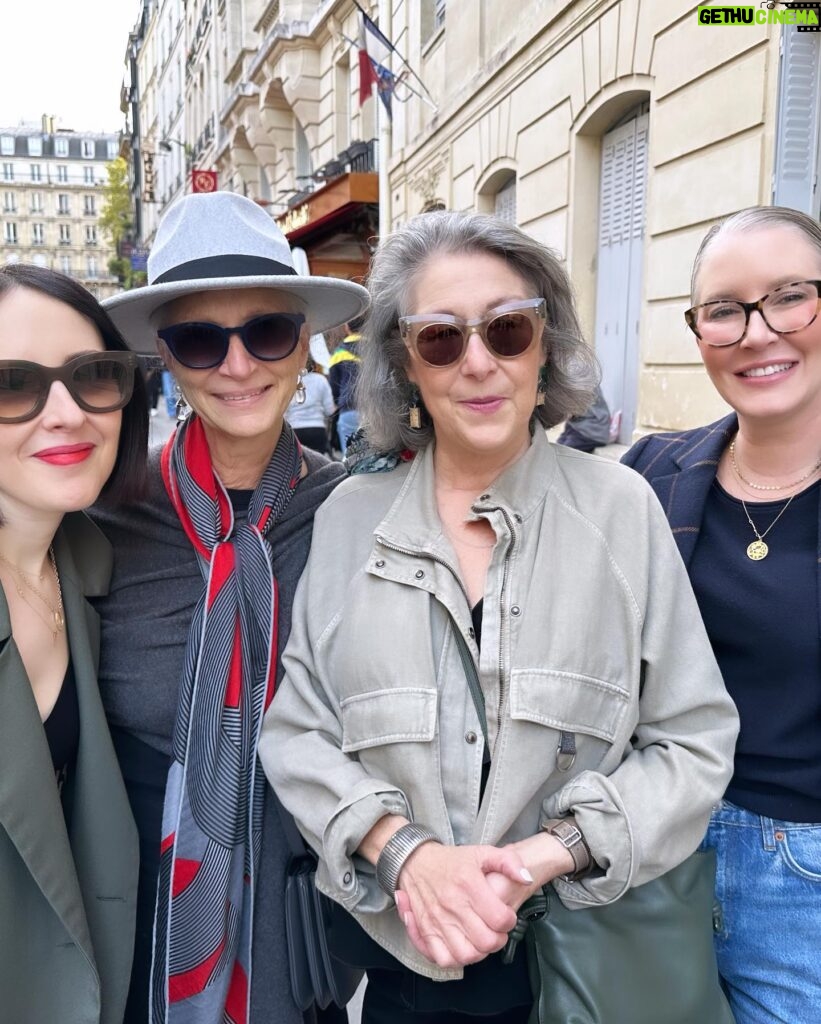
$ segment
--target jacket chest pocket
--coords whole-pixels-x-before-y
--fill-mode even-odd
[[[341,701],[342,743],[343,752],[350,753],[366,749],[400,743],[431,742],[436,733],[437,694],[435,689],[412,687],[397,687],[352,695]]]
[[[631,694],[620,685],[584,674],[553,670],[514,670],[511,676],[509,703],[511,719],[523,723],[532,723],[557,732],[574,734],[578,753],[573,765],[573,773],[599,767],[610,752],[614,751],[617,763],[621,760],[622,748],[630,739]]]

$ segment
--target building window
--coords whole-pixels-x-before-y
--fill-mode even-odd
[[[93,140],[87,139],[83,139],[81,142],[81,154],[84,159],[93,159],[95,156],[95,144]]]
[[[40,245],[44,244],[44,225],[41,223],[34,223],[32,226],[32,244],[36,245]]]
[[[39,182],[42,180],[41,175],[41,165],[37,164],[30,164],[30,180],[34,182]]]
[[[42,193],[36,191],[31,193],[31,207],[30,205],[31,212],[37,213],[43,211],[43,200]]]
[[[97,260],[96,256],[87,256],[87,276],[90,278],[96,278],[98,275],[97,264]]]
[[[17,224],[13,222],[4,222],[4,239],[6,244],[17,244],[18,240],[18,235]]]
[[[27,138],[28,152],[28,156],[42,156],[42,138],[39,136],[31,136]]]
[[[4,193],[4,199],[3,208],[5,213],[16,213],[16,194],[8,191]]]
[[[48,260],[46,255],[38,253],[32,257],[32,261],[35,266],[46,268],[48,265]]]
[[[59,245],[71,245],[70,230],[70,225],[66,224],[59,224]]]
[[[297,189],[304,189],[307,180],[312,174],[311,156],[307,138],[302,127],[299,122],[295,121],[295,160],[297,183]]]
[[[97,245],[98,241],[97,236],[97,229],[96,225],[86,225],[85,234],[86,245]]]
[[[87,195],[83,197],[84,201],[84,215],[96,215],[95,204],[95,197],[92,195]]]
[[[423,45],[435,35],[445,25],[446,5],[446,0],[422,0],[420,11],[421,25],[421,40]]]
[[[107,143],[107,158],[109,161],[118,157],[119,153],[119,144],[117,140],[109,140]]]
[[[87,166],[83,168],[83,176],[84,184],[93,185],[95,180],[94,176],[95,172],[93,167]]]
[[[512,176],[496,193],[494,201],[494,214],[501,219],[512,224],[516,225],[516,176]]]
[[[57,210],[58,214],[65,215],[70,214],[70,198],[68,194],[62,193],[58,193],[58,206]]]
[[[71,272],[71,257],[66,255],[62,255],[59,260],[60,268],[63,274],[69,275]]]
[[[68,167],[65,165],[58,165],[57,170],[57,177],[58,183],[68,183]]]
[[[69,141],[66,137],[55,137],[55,156],[60,157],[67,157],[69,154]]]
[[[15,146],[14,145],[14,137],[12,136],[4,135],[0,137],[0,154],[5,155],[14,155]]]

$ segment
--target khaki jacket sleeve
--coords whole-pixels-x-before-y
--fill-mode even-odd
[[[258,751],[265,773],[285,807],[292,813],[303,836],[319,855],[318,885],[342,905],[368,912],[384,910],[393,903],[377,886],[373,867],[355,853],[362,840],[378,820],[388,814],[411,816],[408,800],[398,787],[370,776],[355,757],[343,753],[342,715],[333,687],[333,666],[327,663],[328,642],[338,618],[333,602],[344,595],[339,560],[323,556],[322,532],[317,521],[314,544],[295,597],[290,638],[282,659],[286,674],[264,719]]]
[[[721,677],[686,570],[659,502],[647,487],[646,532],[646,558],[620,559],[617,540],[612,554],[620,565],[639,565],[626,580],[634,596],[641,621],[641,650],[639,715],[630,750],[619,765],[608,775],[587,771],[579,773],[543,804],[544,819],[574,813],[600,870],[578,883],[554,883],[567,906],[583,906],[614,901],[629,887],[643,884],[677,865],[698,847],[705,833],[712,808],[723,793],[732,775],[734,749],[739,727],[738,714]],[[635,546],[637,533],[628,538]]]

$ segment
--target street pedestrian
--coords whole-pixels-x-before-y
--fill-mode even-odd
[[[646,477],[659,495],[689,573],[718,663],[742,719],[733,775],[723,800],[715,807],[704,844],[718,854],[717,898],[721,908],[715,939],[720,973],[738,1024],[817,1021],[821,1004],[821,959],[817,952],[821,921],[821,688],[820,518],[821,498],[821,229],[817,221],[790,208],[762,207],[740,211],[710,229],[699,247],[692,274],[691,307],[685,314],[711,381],[733,412],[708,427],[643,437],[623,459]],[[682,623],[669,623],[679,635]]]
[[[307,357],[309,336],[359,314],[368,296],[362,287],[335,279],[298,276],[287,241],[263,208],[238,194],[189,194],[171,207],[159,225],[148,265],[149,285],[108,300],[108,309],[132,347],[143,354],[158,348],[192,412],[149,462],[149,496],[140,506],[96,513],[115,548],[112,593],[98,604],[102,620],[101,687],[141,839],[141,872],[134,970],[126,1020],[130,1024],[221,1024],[225,1020],[285,1024],[314,1020],[313,1008],[303,1017],[292,999],[284,918],[284,888],[289,849],[256,753],[260,721],[281,676],[279,653],[289,633],[291,600],[309,548],[314,511],[345,474],[341,466],[300,445],[284,416]]]
[[[300,371],[296,392],[285,413],[285,418],[293,428],[298,438],[303,445],[325,454],[330,454],[329,425],[335,409],[331,389],[327,379],[319,370],[313,359],[309,355],[304,370]]]
[[[96,299],[72,279],[47,269],[20,263],[0,267],[0,936],[0,1017],[11,1024],[121,1024],[128,988],[133,947],[138,861],[137,834],[103,712],[97,684],[98,619],[87,599],[107,590],[112,551],[100,532],[82,511],[102,494],[112,502],[138,499],[144,475],[148,420],[146,393],[136,360]]]

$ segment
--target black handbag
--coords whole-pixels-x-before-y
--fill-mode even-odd
[[[716,860],[713,849],[694,853],[679,866],[652,881],[630,889],[612,904],[575,910],[565,908],[551,884],[523,904],[506,952],[510,955],[524,934],[534,1003],[528,1024],[735,1024],[719,980],[712,933]],[[488,748],[484,700],[473,659],[459,628],[454,624],[456,642]],[[562,746],[575,746],[574,736],[562,734]]]
[[[317,859],[314,853],[306,846],[291,817],[276,798],[284,833],[292,853],[286,875],[285,896],[286,937],[293,999],[299,1009],[305,1011],[314,1003],[323,1010],[332,1002],[341,1008],[349,1002],[364,976],[363,970],[349,966],[332,953],[329,946],[330,902],[315,886]]]
[[[544,887],[543,914],[539,916],[538,896],[523,905],[519,916],[529,918],[525,935],[529,969],[535,1000],[528,1024],[733,1024],[733,1017],[719,982],[712,932],[715,872],[715,852],[707,850],[696,852],[677,867],[654,880],[629,890],[612,904],[577,910],[566,909],[551,886]]]

